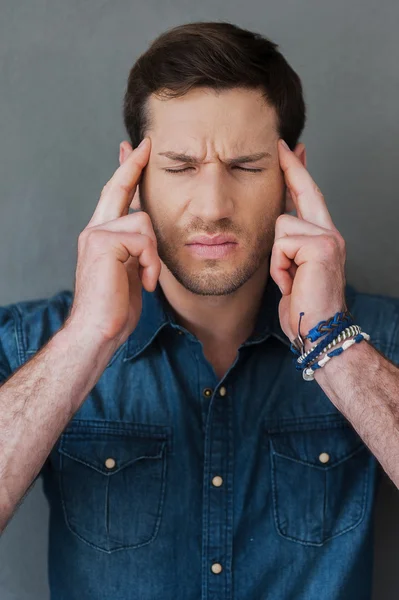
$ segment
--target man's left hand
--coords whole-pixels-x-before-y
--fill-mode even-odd
[[[333,317],[335,313],[347,310],[345,298],[345,264],[346,256],[345,241],[334,225],[322,193],[300,160],[288,147],[283,140],[279,140],[278,146],[280,165],[284,175],[286,184],[296,209],[297,216],[281,214],[276,221],[275,236],[270,265],[270,274],[283,294],[279,307],[279,316],[282,329],[292,342],[297,336],[300,313],[304,313],[301,323],[302,338],[319,322]],[[311,343],[307,341],[306,348],[310,347]]]

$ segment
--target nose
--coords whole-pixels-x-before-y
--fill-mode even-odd
[[[234,211],[233,190],[226,174],[221,165],[210,163],[203,166],[201,174],[196,177],[189,205],[189,210],[190,214],[205,221],[217,221],[221,219],[231,217]]]

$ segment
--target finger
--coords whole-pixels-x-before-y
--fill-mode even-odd
[[[108,231],[104,229],[94,229],[92,228],[87,230],[83,237],[85,246],[89,248],[90,254],[94,254],[96,258],[100,255],[113,253],[120,262],[127,263],[131,257],[137,258],[139,265],[142,267],[141,278],[143,286],[149,291],[154,291],[160,274],[161,265],[158,253],[155,245],[152,239],[146,235],[137,233],[114,231]]]
[[[97,225],[115,219],[128,213],[129,206],[133,198],[143,169],[148,162],[151,145],[150,140],[147,136],[143,141],[127,158],[120,166],[104,187],[93,215],[88,225]]]
[[[284,140],[279,140],[278,144],[280,165],[285,177],[286,184],[289,190],[297,211],[298,217],[327,229],[333,229],[334,225],[330,215],[323,195],[318,187],[308,172],[299,159],[285,144]]]
[[[270,274],[280,288],[283,294],[286,295],[291,293],[294,276],[299,268],[305,263],[311,261],[315,263],[322,263],[329,266],[336,264],[340,266],[342,262],[341,250],[339,244],[331,234],[323,234],[316,236],[308,236],[304,235],[288,236],[282,237],[276,240],[273,246],[270,267]],[[292,269],[293,264],[296,268]]]
[[[290,235],[311,235],[332,234],[329,230],[318,226],[292,215],[282,214],[276,219],[275,230],[275,239]]]
[[[271,257],[270,266],[270,275],[279,287],[283,295],[288,295],[291,293],[294,276],[292,269],[293,261],[275,244],[274,244]]]
[[[128,263],[131,257],[137,258],[138,262],[137,268],[143,287],[148,291],[154,291],[160,274],[161,266],[159,257],[155,245],[149,237],[141,234],[109,233],[109,235],[114,235],[119,236],[119,242],[122,247],[122,252],[120,256],[121,262]],[[127,250],[128,255],[125,254],[124,250]]]
[[[139,233],[147,236],[151,238],[157,247],[157,239],[152,224],[151,220],[148,214],[142,211],[123,216],[112,220],[95,227],[94,229],[98,229],[108,231],[135,233]]]

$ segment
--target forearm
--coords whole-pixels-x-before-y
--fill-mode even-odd
[[[37,354],[10,377],[0,388],[0,532],[3,530],[18,504],[38,474],[52,448],[65,427],[101,375],[114,350],[70,326],[61,329]]]
[[[315,371],[315,379],[339,411],[344,414],[373,453],[395,485],[399,488],[399,368],[377,351],[371,344],[365,341],[354,345],[346,351],[330,360],[323,368]]]

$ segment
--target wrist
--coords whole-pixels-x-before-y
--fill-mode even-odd
[[[95,351],[97,353],[112,355],[119,346],[117,339],[108,339],[97,329],[87,326],[83,326],[69,317],[65,322],[63,326],[59,331],[57,335],[60,334],[61,343],[65,343],[69,348],[71,344],[77,344],[83,349]]]
[[[328,385],[333,385],[335,379],[340,377],[347,372],[352,372],[358,376],[364,371],[368,370],[373,371],[378,370],[378,364],[379,356],[371,344],[364,340],[358,344],[354,344],[343,353],[334,357],[322,368],[316,370],[314,375],[315,379],[319,384]]]
[[[50,350],[62,355],[67,358],[69,364],[75,364],[77,369],[81,370],[90,369],[94,377],[99,376],[106,367],[108,363],[119,346],[115,340],[107,340],[98,332],[90,328],[86,328],[71,320],[67,320],[62,328],[53,336],[48,345]]]
[[[67,321],[64,325],[52,338],[46,346],[46,351],[50,356],[54,371],[59,373],[60,379],[65,378],[66,385],[70,385],[72,391],[70,395],[71,403],[71,415],[79,408],[87,395],[98,381],[112,357],[117,347],[115,342],[106,341],[97,333],[89,329],[84,329],[73,322]]]

